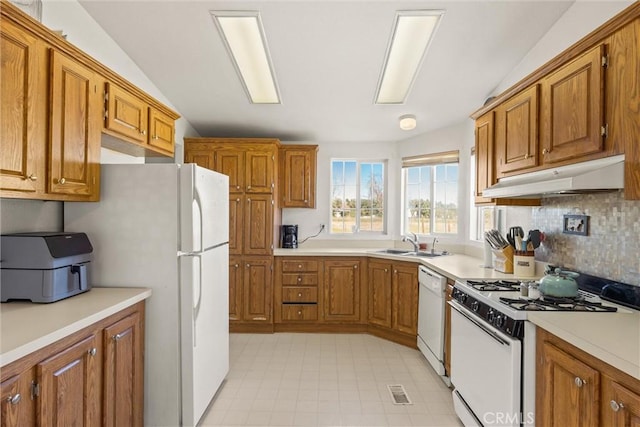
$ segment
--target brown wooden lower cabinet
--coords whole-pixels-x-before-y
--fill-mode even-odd
[[[640,381],[594,357],[542,329],[537,328],[536,403],[536,425],[545,426],[581,427],[586,426],[640,426]]]
[[[1,426],[70,426],[75,425],[98,426],[142,426],[144,410],[144,376],[143,372],[144,338],[144,302],[141,302],[3,367],[1,387]]]
[[[369,284],[368,288],[369,292],[368,299],[368,319],[369,323],[386,328],[392,328],[392,305],[391,307],[392,291],[391,280],[392,268],[390,262],[370,261],[368,265],[368,280]]]
[[[232,331],[251,331],[251,325],[257,325],[261,332],[264,325],[272,326],[273,322],[272,308],[273,294],[272,284],[273,268],[273,257],[267,256],[230,256],[229,273],[229,316],[231,323]]]
[[[416,264],[410,263],[394,262],[392,265],[393,270],[392,279],[392,329],[411,335],[417,335],[418,312],[418,294],[419,290],[418,279],[418,268]]]
[[[351,322],[358,323],[361,321],[361,303],[360,298],[362,261],[359,259],[346,259],[344,260],[330,260],[324,262],[324,312],[323,321],[330,321]]]

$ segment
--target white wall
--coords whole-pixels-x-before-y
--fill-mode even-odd
[[[627,0],[620,1],[616,0],[603,1],[577,0],[559,19],[541,39],[534,46],[517,66],[503,79],[494,92],[498,94],[504,91],[572,45],[634,2]]]

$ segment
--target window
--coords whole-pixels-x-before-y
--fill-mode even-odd
[[[331,160],[331,223],[330,232],[339,234],[363,232],[373,232],[383,234],[386,230],[385,181],[385,161]]]
[[[470,216],[469,214],[470,221],[469,226],[470,234],[469,236],[470,240],[480,241],[484,241],[484,232],[493,229],[497,228],[497,212],[494,206],[482,206],[476,207],[474,194],[476,186],[476,174],[475,151],[476,150],[472,149],[470,163],[471,163],[470,174]]]
[[[403,232],[421,234],[448,234],[452,235],[458,233],[458,151],[406,158],[403,159],[404,202],[403,207]]]

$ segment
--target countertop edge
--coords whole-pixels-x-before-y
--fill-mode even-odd
[[[74,322],[43,336],[0,354],[0,367],[3,367],[13,362],[60,340],[84,328],[102,320],[150,297],[153,290],[146,288],[127,288],[130,289],[137,289],[141,292],[137,293],[88,316],[81,318]]]
[[[635,364],[630,361],[620,357],[604,348],[588,341],[584,338],[576,335],[558,325],[554,322],[544,318],[544,315],[531,314],[528,319],[530,322],[582,350],[596,358],[633,377],[640,380],[640,364]]]

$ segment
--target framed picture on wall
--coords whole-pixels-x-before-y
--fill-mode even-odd
[[[565,214],[563,217],[563,234],[570,234],[587,236],[589,227],[589,216],[585,215],[574,215]]]

